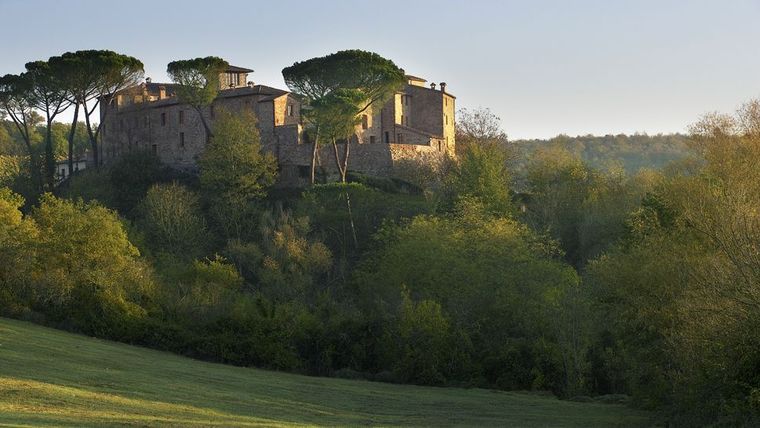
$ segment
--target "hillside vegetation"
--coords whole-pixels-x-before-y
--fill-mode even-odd
[[[473,389],[417,387],[348,380],[317,378],[202,362],[142,348],[62,332],[18,321],[0,318],[0,425],[47,425],[96,426],[104,424],[210,426],[366,425],[416,425],[441,426],[448,425],[493,426],[647,426],[651,419],[649,413],[632,410],[621,405],[567,402],[543,396]]]

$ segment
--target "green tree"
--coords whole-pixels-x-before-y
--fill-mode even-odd
[[[332,256],[328,248],[321,242],[309,237],[310,229],[308,217],[296,217],[280,208],[274,211],[266,211],[262,214],[258,223],[258,235],[254,242],[230,241],[227,246],[225,252],[251,282],[270,299],[276,302],[286,302],[296,300],[304,302],[313,302],[320,291],[317,287],[318,279],[331,268]]]
[[[61,71],[61,82],[68,90],[70,102],[74,107],[74,114],[68,136],[69,148],[69,171],[73,171],[74,143],[78,122],[78,116],[81,107],[85,117],[85,128],[88,134],[91,152],[96,167],[100,165],[98,138],[103,123],[110,112],[108,108],[101,108],[97,122],[93,122],[93,115],[102,102],[106,106],[110,106],[118,92],[138,84],[143,79],[143,64],[136,58],[124,55],[108,50],[81,50],[73,52],[67,52],[60,56],[50,58],[50,62],[55,64]]]
[[[174,61],[168,64],[167,71],[172,80],[178,85],[176,91],[179,99],[193,107],[197,112],[206,132],[207,141],[211,139],[213,133],[203,114],[203,110],[212,104],[217,95],[220,88],[220,76],[230,65],[221,58],[211,56],[209,57]]]
[[[295,63],[282,71],[286,83],[292,91],[303,97],[303,115],[314,135],[311,163],[311,184],[315,182],[315,170],[320,136],[324,134],[323,127],[333,127],[328,135],[346,138],[343,161],[340,159],[337,148],[335,148],[336,163],[341,174],[342,181],[345,181],[345,170],[347,170],[349,137],[353,134],[352,122],[358,114],[374,107],[381,107],[405,82],[404,72],[392,62],[375,53],[358,50],[345,50],[322,57],[317,57],[304,61]],[[330,121],[330,126],[323,121]],[[339,115],[335,116],[330,111]]]
[[[213,137],[199,160],[201,189],[205,198],[228,237],[240,238],[246,235],[251,223],[249,216],[251,203],[266,195],[267,188],[275,182],[277,166],[274,156],[270,152],[262,153],[255,117],[250,110],[237,115],[223,110],[218,113]]]
[[[35,61],[26,64],[25,78],[29,83],[29,105],[44,112],[46,128],[44,143],[44,183],[47,190],[52,190],[55,184],[55,158],[52,131],[53,121],[57,116],[71,106],[71,95],[67,80],[70,70],[57,61]]]
[[[204,254],[210,239],[200,205],[199,197],[189,189],[175,182],[167,184],[155,184],[149,188],[145,197],[138,206],[139,216],[138,223],[146,234],[152,248],[158,251],[168,253],[183,259],[194,259]]]
[[[41,170],[42,166],[36,149],[34,145],[34,137],[35,127],[38,122],[38,115],[35,114],[32,99],[32,83],[26,74],[14,75],[7,74],[0,79],[0,105],[11,119],[26,148],[29,163],[30,175],[33,185],[38,192],[42,190],[43,184]]]
[[[38,230],[35,223],[28,218],[24,218],[20,210],[24,203],[24,199],[6,188],[0,188],[0,313],[7,315],[14,315],[24,309],[29,303],[27,294],[24,285],[32,275],[34,265],[35,247],[38,237]]]
[[[108,335],[121,328],[119,323],[129,319],[142,318],[146,315],[145,307],[153,292],[152,274],[148,266],[140,259],[138,250],[131,243],[123,226],[116,213],[95,203],[72,202],[46,194],[31,215],[39,229],[39,244],[36,248],[35,273],[32,277],[32,288],[35,292],[35,309],[45,312],[55,319],[69,320],[79,329],[91,333]]]
[[[554,259],[557,248],[532,234],[526,227],[511,219],[490,216],[480,202],[462,201],[454,216],[444,218],[418,216],[406,225],[387,228],[380,232],[378,248],[367,257],[355,274],[354,283],[368,308],[367,312],[391,313],[400,303],[398,297],[404,285],[408,288],[411,298],[417,301],[432,300],[440,304],[453,329],[462,331],[472,339],[472,360],[480,363],[476,373],[492,385],[508,389],[551,389],[561,394],[567,388],[558,329],[553,320],[558,316],[563,295],[577,285],[578,279],[573,269]]]
[[[459,163],[454,167],[448,180],[449,202],[449,208],[453,207],[458,199],[469,198],[475,198],[483,204],[490,213],[499,216],[509,216],[514,214],[511,199],[510,187],[511,183],[511,177],[506,165],[507,155],[503,148],[493,143],[484,142],[467,148],[459,159]]]

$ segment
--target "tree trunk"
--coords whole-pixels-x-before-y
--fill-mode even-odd
[[[312,151],[312,155],[310,169],[310,184],[313,185],[315,184],[315,172],[317,160],[318,152],[319,128],[317,125],[315,139],[313,143]]]
[[[348,159],[350,152],[350,138],[347,138],[346,140],[343,159],[341,161],[336,142],[333,138],[332,144],[334,149],[335,159],[336,165],[338,169],[341,176],[341,182],[346,183]]]
[[[100,161],[99,150],[97,142],[97,134],[92,131],[90,120],[90,113],[88,113],[86,103],[85,106],[85,122],[89,138],[93,159],[94,168],[98,168],[100,165]],[[102,123],[98,125],[99,129],[102,125]]]
[[[203,125],[206,136],[206,141],[207,145],[210,141],[210,140],[213,135],[211,130],[202,112],[202,111],[201,107],[194,107],[198,114]]]
[[[53,148],[52,133],[52,118],[48,112],[46,115],[46,123],[45,152],[45,182],[48,191],[52,191],[55,184],[55,157]]]
[[[345,182],[345,176],[346,176],[345,172],[343,168],[343,164],[341,161],[337,145],[336,139],[334,137],[332,140],[332,145],[334,149],[334,157],[336,165],[341,177],[341,182]]]
[[[345,183],[346,181],[347,170],[349,154],[351,139],[347,137],[346,141],[344,153],[342,172],[342,182]]]
[[[74,139],[78,121],[79,105],[78,103],[74,103],[74,114],[70,130],[68,137],[68,175],[72,175],[74,170],[73,161]]]

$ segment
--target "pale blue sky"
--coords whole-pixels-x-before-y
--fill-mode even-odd
[[[165,66],[171,60],[210,55],[222,56],[232,64],[254,68],[253,81],[284,88],[280,70],[292,62],[349,48],[372,50],[393,60],[408,72],[436,82],[447,81],[449,90],[457,96],[458,107],[490,107],[500,118],[510,138],[550,137],[563,132],[570,135],[645,132],[681,132],[702,113],[715,110],[730,111],[749,98],[760,97],[760,0],[670,0],[496,1],[475,0],[405,1],[325,1],[176,1],[0,0],[0,74],[21,72],[25,62],[77,49],[105,48],[135,56],[145,63],[147,75],[158,81],[166,81]]]

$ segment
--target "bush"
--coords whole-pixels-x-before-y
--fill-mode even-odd
[[[150,187],[145,197],[140,203],[138,209],[139,215],[138,224],[145,233],[152,250],[169,253],[176,257],[184,259],[192,259],[202,256],[207,249],[211,237],[207,231],[205,220],[201,211],[199,197],[185,186],[173,182],[169,184],[157,184]]]

